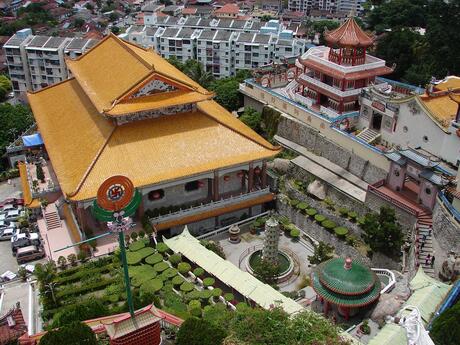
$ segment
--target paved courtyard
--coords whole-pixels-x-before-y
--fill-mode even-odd
[[[280,291],[295,291],[299,290],[301,282],[303,281],[305,276],[309,276],[311,269],[309,266],[308,257],[313,254],[313,250],[311,246],[307,245],[303,242],[293,242],[292,239],[281,233],[279,243],[279,248],[292,256],[295,262],[295,273],[292,278],[286,282],[279,284]],[[233,244],[229,242],[227,232],[213,239],[214,241],[218,241],[223,248],[226,255],[226,259],[234,264],[244,271],[247,271],[246,267],[246,263],[249,257],[248,253],[253,252],[255,248],[260,249],[262,248],[265,235],[264,231],[257,235],[251,234],[248,230],[248,225],[241,226],[241,242],[237,244]]]

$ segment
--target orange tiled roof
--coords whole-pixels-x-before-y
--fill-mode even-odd
[[[345,47],[351,46],[352,47],[370,47],[373,43],[373,39],[364,32],[356,22],[353,17],[349,17],[339,28],[331,31],[326,31],[324,35],[326,41],[330,44]]]
[[[451,122],[455,118],[460,102],[460,77],[447,77],[446,80],[437,84],[436,89],[440,91],[429,94],[425,93],[424,95],[418,96],[422,103],[432,116],[434,120],[438,122],[444,129],[448,128]],[[452,93],[445,92],[452,89]]]
[[[214,11],[214,13],[219,14],[238,14],[239,12],[239,7],[235,4],[231,3],[227,3],[229,4],[226,4],[222,7],[221,8]]]
[[[198,102],[198,111],[133,122],[117,127],[112,121],[100,115],[75,79],[71,79],[29,95],[29,101],[62,190],[71,200],[84,200],[94,198],[100,184],[107,178],[115,174],[127,175],[139,187],[176,179],[258,159],[269,158],[280,150],[266,141],[213,101]]]

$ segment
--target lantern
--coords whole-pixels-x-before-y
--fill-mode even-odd
[[[244,175],[243,171],[239,171],[237,174],[238,179],[239,178],[242,178]]]
[[[198,184],[199,188],[203,188],[205,184],[204,183],[203,181],[198,181]]]
[[[155,192],[154,194],[153,192],[153,198],[156,199],[160,199],[161,196],[159,192]]]
[[[257,166],[254,170],[254,173],[257,175],[259,175],[261,171],[262,170],[258,167]]]
[[[230,176],[229,175],[225,175],[224,177],[224,181],[229,181],[230,180]]]

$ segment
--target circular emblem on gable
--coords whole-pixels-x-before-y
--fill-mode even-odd
[[[129,178],[120,175],[116,175],[109,178],[104,181],[98,190],[97,197],[97,202],[100,207],[106,210],[111,211],[117,211],[121,210],[129,204],[133,197],[134,193],[134,188],[133,184]]]

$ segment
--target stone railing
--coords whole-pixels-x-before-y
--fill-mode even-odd
[[[333,109],[325,107],[326,106],[320,106],[320,111],[327,116],[334,119],[335,118],[339,116],[338,112]]]
[[[388,284],[379,292],[382,294],[386,293],[391,291],[395,285],[396,282],[395,275],[391,270],[379,268],[370,268],[378,275],[383,275],[387,277],[388,277],[389,281]]]
[[[294,96],[294,100],[300,103],[309,107],[311,107],[312,106],[314,101],[312,99],[305,97],[298,93],[295,93]]]
[[[384,185],[384,180],[381,180],[373,185],[369,184],[368,187],[368,192],[375,194],[382,199],[383,199],[391,203],[395,206],[417,217],[419,215],[419,211],[397,200],[383,192],[378,189],[380,187]]]
[[[266,195],[271,193],[269,188],[259,190],[255,191],[249,193],[241,194],[237,196],[232,196],[228,198],[216,201],[212,201],[208,203],[195,206],[166,214],[155,217],[150,218],[150,222],[153,224],[157,224],[196,214],[197,214],[215,209],[224,207],[236,204],[261,196]]]

